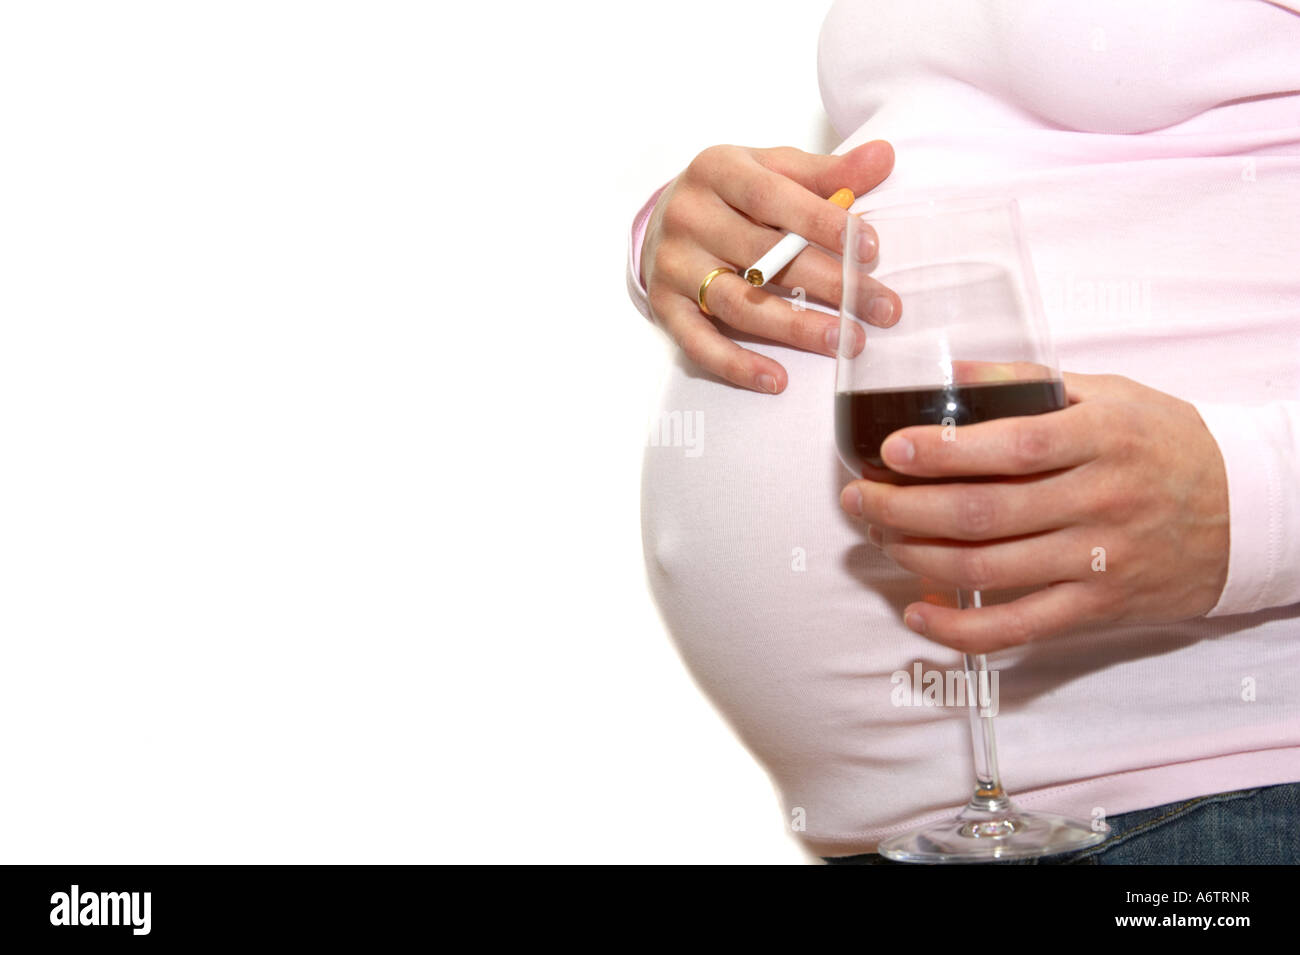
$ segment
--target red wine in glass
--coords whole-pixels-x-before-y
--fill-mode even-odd
[[[954,384],[946,386],[897,388],[875,391],[838,392],[835,397],[836,442],[841,459],[860,476],[897,484],[937,483],[950,479],[907,476],[888,469],[881,458],[880,449],[885,439],[897,429],[919,425],[959,426],[1005,417],[1043,414],[1065,408],[1066,401],[1063,383],[1058,379]],[[993,480],[997,479],[970,477],[962,481]]]

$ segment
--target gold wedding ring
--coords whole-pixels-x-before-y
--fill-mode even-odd
[[[701,284],[698,291],[697,298],[700,310],[707,316],[713,317],[713,313],[708,309],[706,302],[706,294],[710,284],[718,275],[727,272],[738,274],[735,269],[727,266],[723,266],[714,269],[707,275]]]

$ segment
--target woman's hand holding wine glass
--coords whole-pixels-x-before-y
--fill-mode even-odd
[[[1097,622],[1171,622],[1203,615],[1214,607],[1226,582],[1229,538],[1227,478],[1218,445],[1191,404],[1120,376],[1063,374],[1070,406],[1048,414],[1003,418],[951,428],[934,425],[901,429],[882,445],[886,466],[902,475],[942,479],[945,483],[903,486],[868,480],[854,481],[843,490],[841,506],[868,522],[871,539],[902,568],[953,588],[984,591],[1042,588],[1010,602],[960,610],[917,601],[904,611],[907,624],[934,641],[968,653],[982,653],[1058,634],[1077,626]]]

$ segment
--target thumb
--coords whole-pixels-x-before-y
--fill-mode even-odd
[[[846,153],[831,157],[832,165],[826,174],[828,181],[818,184],[824,187],[828,196],[839,188],[848,188],[854,192],[855,197],[863,195],[875,188],[891,174],[895,157],[891,144],[883,140],[875,140],[858,146]]]
[[[848,188],[858,197],[873,189],[891,173],[894,162],[894,153],[891,145],[885,140],[876,140],[860,145],[841,155],[825,155],[806,152],[793,147],[782,147],[758,151],[758,158],[767,167],[801,184],[807,189],[824,198],[828,198],[839,189]]]

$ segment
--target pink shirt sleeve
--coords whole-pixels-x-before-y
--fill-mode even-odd
[[[653,321],[648,301],[648,294],[640,276],[640,263],[641,251],[648,222],[658,198],[673,180],[670,180],[655,191],[637,213],[633,221],[629,238],[628,253],[627,284],[630,297],[640,312],[649,320]]]
[[[1281,401],[1260,405],[1220,404],[1192,401],[1221,449],[1228,481],[1230,516],[1230,548],[1227,581],[1216,606],[1206,615],[1210,617],[1252,612],[1300,603],[1300,401]]]

